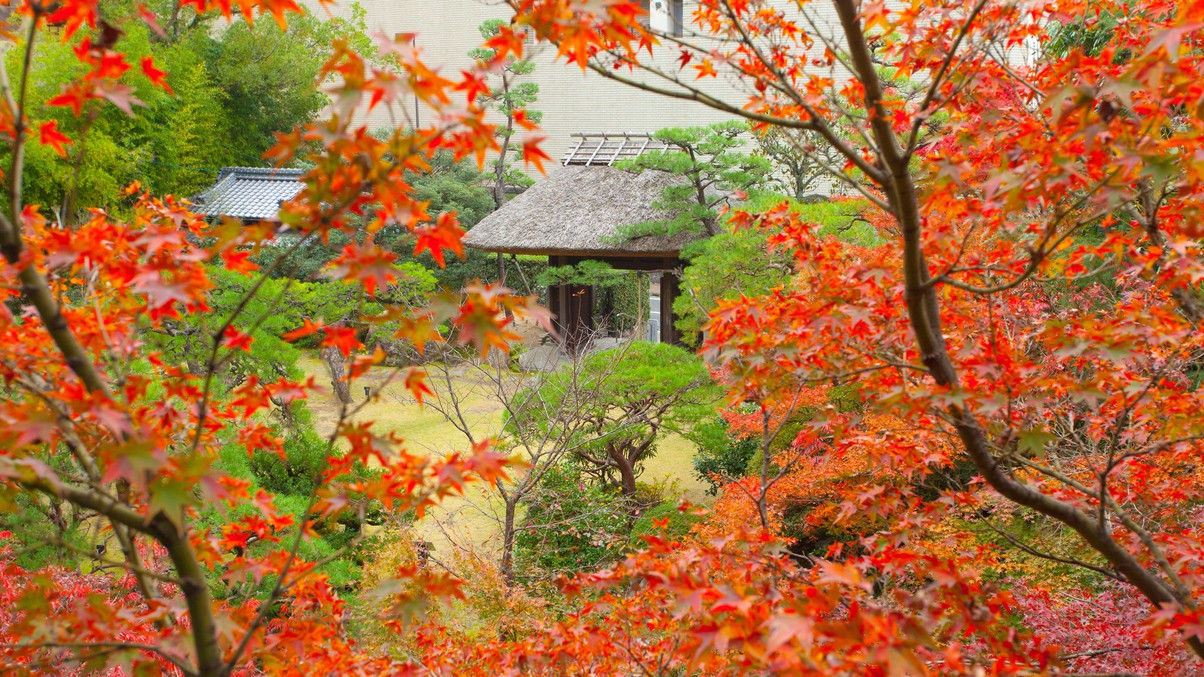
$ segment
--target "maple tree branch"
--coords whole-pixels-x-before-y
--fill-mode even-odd
[[[26,42],[18,90],[15,102],[8,79],[6,67],[0,66],[0,77],[4,78],[0,83],[13,118],[13,130],[12,155],[8,177],[11,221],[14,225],[19,223],[22,210],[22,188],[27,126],[25,118],[26,98],[29,76],[32,67],[34,46],[39,22],[45,9],[39,2],[32,2],[29,6],[31,15],[28,20],[29,26]]]
[[[441,362],[439,372],[443,379],[448,391],[448,399],[450,403],[450,407],[443,405],[443,398],[436,396],[428,406],[442,414],[444,418],[456,428],[466,438],[470,445],[475,445],[477,440],[465,418],[461,404],[461,398],[456,391],[452,378],[451,371],[446,362]],[[508,400],[505,404],[508,416],[514,417],[514,413],[510,408]],[[503,389],[503,384],[497,383],[499,390]],[[509,398],[501,397],[505,401]]]
[[[776,427],[771,426],[772,410],[762,402],[762,437],[761,446],[762,460],[760,472],[759,490],[754,500],[757,507],[762,529],[769,532],[768,507],[768,494],[773,485],[787,474],[789,468],[801,455],[795,457],[790,463],[779,468],[777,475],[771,479],[769,475],[769,469],[772,458],[771,448],[777,437],[785,427],[789,417],[793,414],[803,390],[802,384],[795,391],[790,403],[785,409],[781,420]]]
[[[1039,99],[1044,99],[1047,95],[1041,89],[1019,74],[1008,64],[1006,56],[1002,54],[994,54],[988,49],[985,53],[992,58],[1002,71],[1023,87],[1033,94]]]
[[[301,514],[295,535],[286,560],[269,595],[261,602],[255,617],[244,631],[244,635],[226,663],[221,663],[219,658],[219,671],[212,674],[224,677],[231,675],[253,638],[256,632],[267,620],[268,614],[285,589],[296,582],[285,583],[290,572],[297,559],[302,541],[305,535],[312,511],[317,503],[322,484],[316,476],[305,509]],[[337,439],[344,424],[369,401],[365,400],[357,407],[351,410],[346,403],[341,403],[339,416],[327,440],[326,453],[327,458],[334,452]],[[399,374],[400,368],[396,368],[381,388],[389,383],[393,375]],[[325,472],[324,468],[318,474]]]
[[[295,562],[313,510],[317,502],[321,482],[315,480],[309,496],[305,510],[301,513],[295,534],[286,560],[277,577],[276,581],[267,597],[261,601],[255,617],[245,630],[242,638],[236,648],[231,652],[229,660],[219,665],[220,671],[212,674],[228,677],[238,665],[240,659],[259,629],[267,619],[267,615],[286,587],[285,582]],[[332,452],[340,430],[347,417],[347,405],[342,403],[340,416],[328,440],[326,451],[327,457]]]
[[[958,281],[950,276],[954,272],[969,270],[953,268],[930,280],[929,285],[945,284],[969,293],[980,295],[994,294],[1012,289],[1038,274],[1041,264],[1065,242],[1086,225],[1106,215],[1111,210],[1104,208],[1077,220],[1055,239],[1059,229],[1068,217],[1088,202],[1090,198],[1105,187],[1107,182],[1119,174],[1119,168],[1110,172],[1099,180],[1094,187],[1084,191],[1070,206],[1057,212],[1057,216],[1045,227],[1045,231],[1037,245],[1029,250],[1029,260],[1022,271],[1016,274],[1015,279],[989,287],[982,287]]]
[[[126,562],[109,560],[93,551],[83,548],[57,537],[37,537],[36,540],[44,544],[69,550],[78,555],[89,559],[100,565],[119,567],[136,576],[141,576],[157,580],[161,582],[178,586],[180,582],[177,578]],[[33,545],[16,552],[30,552],[34,550]],[[149,599],[149,595],[143,594]]]
[[[991,531],[1004,538],[1011,545],[1032,556],[1054,562],[1082,568],[1101,574],[1107,578],[1121,582],[1126,582],[1124,578],[1114,571],[1088,563],[1078,559],[1064,557],[1038,550],[1021,541],[1010,533],[1003,529],[996,526],[989,518],[983,521]]]
[[[863,156],[833,133],[825,120],[803,97],[780,69],[766,56],[761,48],[749,34],[745,25],[738,18],[729,0],[722,0],[722,4],[730,21],[740,35],[742,43],[747,46],[766,69],[775,76],[780,85],[779,90],[788,96],[807,113],[813,125],[813,130],[823,138],[830,146],[874,180],[879,182],[883,177],[879,169],[864,160]]]
[[[1167,187],[1164,186],[1159,196],[1155,199],[1146,180],[1139,196],[1145,212],[1144,216],[1137,213],[1137,222],[1141,224],[1151,244],[1162,249],[1159,262],[1167,257],[1166,239],[1159,224],[1158,212],[1167,196]],[[1196,293],[1189,287],[1177,284],[1170,292],[1185,317],[1194,325],[1204,324],[1204,304]]]
[[[246,327],[245,334],[252,335],[262,327],[263,323],[277,314],[276,308],[291,288],[295,280],[292,278],[285,280],[276,296],[267,304],[268,308]],[[232,348],[214,362],[213,369],[219,371],[231,362],[242,351]],[[213,339],[220,348],[220,340],[215,334]]]
[[[1125,460],[1142,456],[1160,453],[1178,444],[1197,441],[1204,440],[1204,434],[1186,436],[1170,440],[1165,440],[1157,443],[1151,444],[1136,450],[1123,453],[1117,457],[1114,465],[1118,465]]]
[[[48,332],[65,359],[66,364],[81,380],[90,392],[109,397],[105,381],[74,335],[62,314],[61,309],[45,279],[31,262],[22,263],[24,244],[20,226],[25,135],[24,106],[34,44],[40,16],[44,9],[40,3],[32,3],[30,24],[18,96],[14,97],[6,68],[0,65],[0,88],[13,117],[14,131],[13,156],[8,175],[9,186],[10,214],[8,218],[0,217],[0,252],[9,264],[20,269],[19,275],[24,293],[32,302]]]
[[[281,265],[290,256],[313,237],[313,231],[300,238],[272,262],[239,300],[230,314],[218,330],[212,333],[212,348],[207,362],[206,376],[197,410],[197,421],[191,447],[193,453],[197,452],[208,413],[208,405],[211,394],[213,379],[218,366],[217,358],[222,339],[226,332],[254,297],[273,271]]]
[[[18,277],[24,294],[32,303],[49,335],[63,356],[67,366],[82,381],[89,392],[110,398],[106,381],[75,336],[62,313],[62,309],[44,277],[32,262],[23,261],[25,247],[19,227],[20,214],[16,214],[12,220],[0,214],[0,252],[9,265],[19,269]]]
[[[835,168],[823,158],[816,153],[807,150],[800,141],[791,137],[786,137],[786,142],[798,152],[801,153],[824,173],[846,184],[872,203],[885,211],[890,212],[890,205],[846,173]]]
[[[909,157],[915,150],[919,133],[925,121],[933,114],[927,111],[928,107],[936,95],[955,59],[962,42],[969,33],[972,25],[986,5],[989,0],[978,0],[970,9],[965,20],[959,28],[949,49],[933,78],[925,95],[918,107],[906,145],[906,153]]]
[[[221,650],[218,641],[211,597],[203,570],[185,534],[162,512],[149,519],[125,505],[99,495],[92,491],[44,478],[21,481],[26,487],[49,495],[65,499],[76,505],[92,510],[136,532],[143,533],[155,539],[166,549],[179,577],[177,582],[185,598],[191,623],[194,647],[197,653],[197,672],[202,675],[217,675],[222,665]]]
[[[19,376],[16,380],[21,387],[40,400],[57,415],[60,430],[63,436],[63,442],[86,474],[94,492],[98,494],[114,505],[118,500],[105,492],[101,482],[102,474],[96,462],[74,431],[74,422],[62,404],[45,393],[41,385],[34,382],[27,376]],[[141,557],[129,532],[128,526],[109,518],[110,524],[121,548],[129,569],[141,594],[147,601],[157,598],[151,585],[147,579],[146,570],[142,565]],[[4,359],[4,364],[15,373],[21,373],[10,361]]]
[[[602,76],[625,85],[667,97],[698,102],[706,106],[735,116],[770,125],[814,132],[824,135],[819,128],[819,117],[814,117],[807,120],[792,119],[748,110],[728,103],[706,93],[700,89],[643,64],[636,64],[644,71],[657,76],[680,87],[680,90],[658,86],[620,75],[603,65],[591,60],[588,65],[590,69]],[[825,140],[861,171],[870,176],[879,177],[881,172],[868,162],[858,153],[829,132]]]
[[[0,648],[7,650],[38,649],[55,649],[74,650],[99,649],[76,659],[79,663],[85,663],[89,659],[124,651],[141,651],[155,654],[170,663],[188,677],[194,676],[198,674],[195,670],[180,658],[169,653],[161,647],[155,645],[132,642],[43,642],[35,645],[21,644],[0,644]],[[48,667],[59,665],[59,660],[48,659],[42,662],[24,667],[44,666]]]
[[[106,381],[74,334],[62,312],[62,308],[50,288],[44,276],[39,273],[34,265],[29,264],[20,271],[19,277],[23,284],[26,297],[32,302],[47,332],[63,356],[66,364],[84,384],[89,392],[101,395],[106,399],[111,398]],[[5,256],[13,266],[19,266],[20,253],[16,259],[8,257],[7,252]],[[0,241],[11,242],[5,237],[8,229],[0,228]]]
[[[1170,362],[1155,370],[1146,380],[1144,387],[1130,400],[1127,393],[1123,394],[1125,405],[1121,411],[1113,417],[1112,433],[1106,443],[1107,455],[1107,461],[1103,470],[1098,473],[1098,495],[1112,499],[1108,485],[1111,474],[1118,464],[1117,451],[1121,437],[1127,425],[1130,421],[1134,409],[1149,393],[1170,367]],[[1106,517],[1105,502],[1101,500],[1098,505],[1097,516],[1098,527],[1102,530],[1106,528],[1105,521]],[[1187,591],[1183,588],[1181,594]]]
[[[1081,658],[1089,658],[1124,651],[1130,651],[1134,649],[1141,650],[1149,650],[1155,647],[1146,645],[1135,647],[1116,647],[1083,651],[1079,652],[1062,654],[1058,657],[1062,660],[1069,660]],[[1072,673],[1077,675],[1081,673]]]
[[[742,109],[714,97],[696,88],[689,86],[674,78],[661,74],[661,77],[682,87],[684,91],[665,88],[619,75],[603,65],[590,61],[589,68],[604,77],[641,90],[671,98],[698,102],[709,107],[738,116],[767,124],[803,130],[814,131],[814,127],[810,121],[793,120]],[[654,72],[645,66],[640,67],[647,72]]]
[[[1111,496],[1098,493],[1080,482],[1050,467],[1023,457],[1015,457],[1014,460],[1025,466],[1056,480],[1109,508],[1127,529],[1133,532],[1147,549],[1171,582],[1168,590],[1176,593],[1176,601],[1192,609],[1193,604],[1190,592],[1150,533],[1139,525]],[[1105,525],[1099,524],[1094,527],[1099,536],[1116,545]],[[1090,515],[1071,507],[1090,520]]]
[[[38,378],[36,382],[33,375],[23,374],[21,369],[10,360],[5,359],[1,361],[4,366],[17,375],[14,381],[26,392],[39,400],[49,409],[55,413],[64,442],[97,491],[103,491],[100,484],[102,475],[95,461],[75,434],[74,429],[74,422],[70,417],[69,412],[61,402],[49,396],[45,391],[45,382]]]

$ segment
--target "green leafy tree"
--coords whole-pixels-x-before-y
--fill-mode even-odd
[[[409,175],[415,198],[429,203],[428,210],[431,214],[454,211],[465,228],[470,228],[494,210],[494,204],[487,186],[488,177],[478,170],[472,161],[455,161],[450,153],[441,153],[432,158],[430,172]],[[491,254],[466,247],[463,256],[448,258],[444,267],[438,266],[428,252],[413,257],[414,239],[408,232],[393,231],[385,234],[390,248],[401,257],[412,258],[432,271],[441,288],[459,290],[472,280],[493,280],[495,261]]]
[[[629,516],[625,500],[612,489],[592,485],[579,466],[568,462],[548,469],[528,498],[524,517],[517,530],[515,556],[519,570],[529,574],[538,571],[553,575],[593,570],[620,557],[627,540]]]
[[[692,460],[696,475],[709,485],[708,491],[709,495],[717,495],[720,488],[735,478],[743,476],[751,461],[759,449],[759,441],[751,438],[735,438],[729,432],[729,425],[720,416],[697,425],[691,437],[698,448]]]
[[[504,121],[495,132],[499,140],[500,148],[492,167],[491,192],[495,208],[499,209],[505,204],[507,191],[510,186],[527,187],[535,181],[518,168],[523,150],[513,144],[516,128],[539,123],[543,113],[528,109],[538,99],[539,84],[523,80],[534,72],[535,66],[532,61],[510,57],[504,61],[489,85],[489,92],[478,97],[478,104],[501,115]],[[506,22],[498,19],[489,19],[477,28],[485,40],[497,35]],[[482,62],[492,62],[496,56],[496,50],[480,48],[468,52],[471,57]],[[506,268],[503,254],[496,254],[497,279],[501,284],[506,282]]]
[[[619,285],[624,282],[624,271],[617,270],[605,262],[589,259],[571,265],[561,266],[550,266],[541,272],[537,279],[538,283],[545,286],[558,285],[587,285],[602,288]]]
[[[319,281],[311,282],[274,278],[264,280],[256,293],[251,293],[257,278],[215,267],[209,273],[217,288],[210,295],[211,313],[189,315],[180,320],[170,322],[156,335],[165,356],[185,366],[194,373],[204,373],[212,356],[212,336],[238,308],[243,319],[227,330],[228,338],[244,332],[250,339],[250,350],[229,352],[223,363],[216,365],[226,384],[233,387],[252,375],[263,381],[300,377],[301,373],[296,365],[301,353],[296,344],[281,340],[280,336],[303,325],[306,319],[332,324],[355,324],[362,315],[380,313],[383,306],[367,300],[360,289],[338,282]],[[399,266],[404,278],[383,292],[382,298],[390,300],[415,301],[435,288],[435,280],[423,266],[410,263]]]
[[[500,208],[505,202],[506,188],[510,185],[528,185],[533,182],[527,175],[515,168],[516,162],[521,159],[521,149],[514,147],[512,143],[516,128],[524,123],[539,123],[543,113],[528,108],[538,100],[539,84],[523,80],[534,72],[535,66],[531,60],[511,58],[504,61],[494,81],[489,83],[491,91],[478,97],[478,103],[484,107],[498,112],[506,121],[497,128],[501,148],[493,166],[492,193],[496,208]],[[483,38],[487,40],[497,35],[506,22],[498,19],[484,21],[478,28]],[[481,48],[468,52],[471,57],[483,62],[492,61],[496,56],[496,50]]]
[[[666,187],[653,206],[676,213],[672,219],[637,224],[622,234],[628,238],[654,234],[696,233],[713,237],[722,231],[720,212],[732,199],[765,184],[769,179],[772,168],[766,158],[743,151],[748,126],[742,122],[732,121],[701,127],[661,129],[652,137],[668,145],[670,149],[645,152],[637,157],[615,164],[620,168],[636,172],[655,171],[681,177],[682,182]]]
[[[735,230],[725,223],[723,232],[698,244],[697,252],[683,271],[680,288],[681,292],[674,304],[678,328],[686,342],[694,342],[719,301],[764,295],[789,281],[793,273],[790,258],[785,253],[771,252],[767,242],[768,232],[754,229]],[[846,241],[868,246],[876,245],[878,236],[870,224],[859,216],[867,204],[860,200],[838,199],[814,203],[789,202],[791,210],[812,222],[822,224],[821,233],[837,236]],[[751,208],[768,209],[783,201],[783,196],[773,193],[757,193],[750,196],[747,203]]]
[[[1115,9],[1101,7],[1100,11],[1093,17],[1075,17],[1070,20],[1052,25],[1050,29],[1050,40],[1045,46],[1050,53],[1064,59],[1073,49],[1081,49],[1087,56],[1097,56],[1112,40],[1118,24],[1118,13]],[[1120,49],[1116,56],[1117,64],[1127,60],[1132,54],[1126,49]]]
[[[438,153],[431,159],[429,172],[407,174],[407,182],[412,186],[415,199],[427,202],[428,213],[456,212],[462,225],[469,229],[493,210],[493,203],[484,176],[471,161],[456,161],[450,153]],[[375,243],[386,247],[398,256],[402,265],[413,264],[426,269],[434,278],[436,288],[459,289],[473,279],[492,279],[495,264],[490,254],[467,248],[461,257],[448,257],[445,266],[438,266],[428,252],[414,256],[415,237],[407,231],[391,226],[383,229],[375,235]],[[365,234],[361,229],[354,236],[341,232],[333,232],[325,239],[312,238],[300,244],[288,259],[272,268],[273,277],[307,280],[319,279],[325,266],[354,240],[362,243]],[[277,253],[265,249],[253,259],[263,266],[276,261]],[[525,265],[536,275],[543,265],[533,262]]]
[[[354,5],[349,19],[322,19],[309,15],[296,18],[286,33],[272,21],[236,22],[223,31],[211,29],[215,12],[199,15],[176,5],[150,8],[166,31],[161,36],[141,21],[124,22],[120,42],[130,68],[119,80],[118,106],[89,102],[77,117],[71,108],[48,105],[85,68],[73,53],[86,37],[81,30],[68,40],[44,39],[35,43],[26,104],[39,120],[55,122],[58,130],[74,141],[59,151],[43,144],[29,145],[25,161],[27,201],[72,219],[85,207],[120,208],[123,188],[136,181],[155,194],[193,195],[211,183],[222,166],[263,164],[262,154],[276,141],[274,135],[313,120],[327,103],[327,97],[314,87],[321,67],[332,52],[331,41],[340,38],[361,49],[370,47],[362,8]],[[9,72],[20,72],[25,50],[9,50],[4,57]],[[166,76],[156,83],[140,65],[145,58]],[[118,2],[122,11],[134,16],[136,4]],[[89,36],[95,45],[103,36]]]
[[[286,32],[273,21],[236,22],[217,39],[194,37],[205,45],[208,67],[213,83],[221,93],[227,126],[222,141],[230,147],[231,164],[261,165],[263,153],[276,142],[273,135],[314,119],[330,101],[324,93],[315,87],[321,67],[332,53],[332,41],[341,40],[362,54],[372,55],[372,43],[367,34],[366,11],[357,3],[351,5],[348,18],[321,19],[310,13],[291,20]]]
[[[587,357],[579,370],[562,370],[541,384],[539,394],[546,406],[529,410],[534,425],[552,429],[574,425],[573,454],[584,470],[602,486],[616,486],[627,499],[634,499],[644,462],[655,454],[657,442],[667,434],[687,432],[698,422],[714,414],[719,392],[707,369],[698,357],[683,349],[672,345],[635,341],[617,349],[598,352]],[[559,402],[566,397],[578,398],[572,422],[559,414],[567,409]],[[546,416],[549,411],[558,413],[556,417]]]
[[[816,197],[814,192],[830,180],[830,168],[840,166],[841,162],[834,151],[821,140],[814,132],[793,130],[775,127],[754,133],[758,153],[767,159],[773,167],[772,183],[796,200],[805,201]]]

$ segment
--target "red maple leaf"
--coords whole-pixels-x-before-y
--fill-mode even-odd
[[[141,64],[142,71],[151,81],[155,85],[163,89],[170,94],[175,94],[166,79],[167,73],[155,67],[153,58],[148,56],[142,59]]]
[[[544,136],[529,136],[523,141],[522,148],[522,156],[525,163],[532,164],[542,173],[546,173],[543,164],[544,159],[549,161],[552,159],[540,148],[539,144],[544,140]]]
[[[39,139],[41,144],[50,146],[62,157],[66,157],[65,145],[69,145],[73,143],[69,138],[57,130],[57,121],[53,120],[42,124],[39,128]]]
[[[221,257],[224,265],[226,269],[244,274],[258,270],[259,266],[250,259],[251,251],[247,250],[237,250],[224,252]]]
[[[282,334],[280,338],[285,341],[291,342],[303,337],[311,335],[324,328],[324,324],[321,320],[315,322],[305,317],[303,326],[301,328]]]
[[[47,100],[46,105],[53,107],[70,107],[76,118],[80,116],[85,102],[91,99],[96,98],[91,85],[79,82],[74,82],[59,94]]]
[[[336,347],[345,357],[349,357],[353,351],[361,347],[361,344],[356,336],[357,332],[353,327],[333,326],[322,329],[327,334],[321,345],[324,347]]]
[[[233,327],[229,327],[225,333],[225,339],[223,343],[224,347],[234,350],[241,350],[245,352],[250,352],[253,337]]]
[[[427,374],[424,369],[412,368],[408,372],[404,382],[405,386],[415,398],[420,406],[423,402],[423,395],[434,395],[434,393],[427,384]]]
[[[429,251],[440,267],[445,267],[444,249],[450,249],[458,255],[463,255],[463,245],[461,239],[464,233],[459,227],[458,220],[455,212],[445,212],[440,215],[434,225],[416,229],[417,239],[414,252],[415,257],[423,251]]]

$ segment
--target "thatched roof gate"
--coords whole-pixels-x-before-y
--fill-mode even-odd
[[[678,290],[678,273],[683,265],[679,255],[683,246],[701,236],[685,233],[668,236],[650,236],[624,239],[624,228],[642,223],[670,219],[674,214],[649,206],[661,197],[663,188],[677,179],[660,172],[630,173],[605,165],[576,162],[566,157],[566,166],[557,169],[471,228],[464,240],[467,246],[491,252],[548,256],[550,266],[570,265],[589,259],[602,261],[618,269],[661,272],[661,341],[675,343],[681,339],[674,326],[672,306]],[[571,346],[594,329],[592,287],[559,285],[549,289],[549,304],[559,328]],[[623,135],[628,139],[642,139],[633,135]]]

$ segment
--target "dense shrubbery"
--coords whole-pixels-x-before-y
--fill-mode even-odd
[[[748,437],[737,438],[730,435],[728,423],[720,416],[696,426],[692,436],[698,448],[693,458],[693,467],[698,477],[710,485],[709,493],[714,496],[721,487],[731,481],[744,475],[752,459],[759,449],[758,440]]]
[[[626,543],[630,520],[630,508],[626,500],[612,488],[599,487],[574,464],[563,464],[549,470],[528,500],[526,513],[517,534],[516,562],[519,572],[557,574],[594,569],[620,556]]]
[[[669,500],[644,510],[631,528],[631,540],[633,547],[640,547],[644,544],[640,536],[647,536],[660,538],[679,539],[684,538],[690,531],[693,526],[701,521],[703,517],[690,511],[682,511],[676,501]]]
[[[250,468],[260,485],[274,493],[308,497],[319,483],[322,474],[326,468],[326,461],[330,444],[311,429],[304,429],[288,437],[284,442],[285,458],[260,450],[254,451],[250,458]]]

